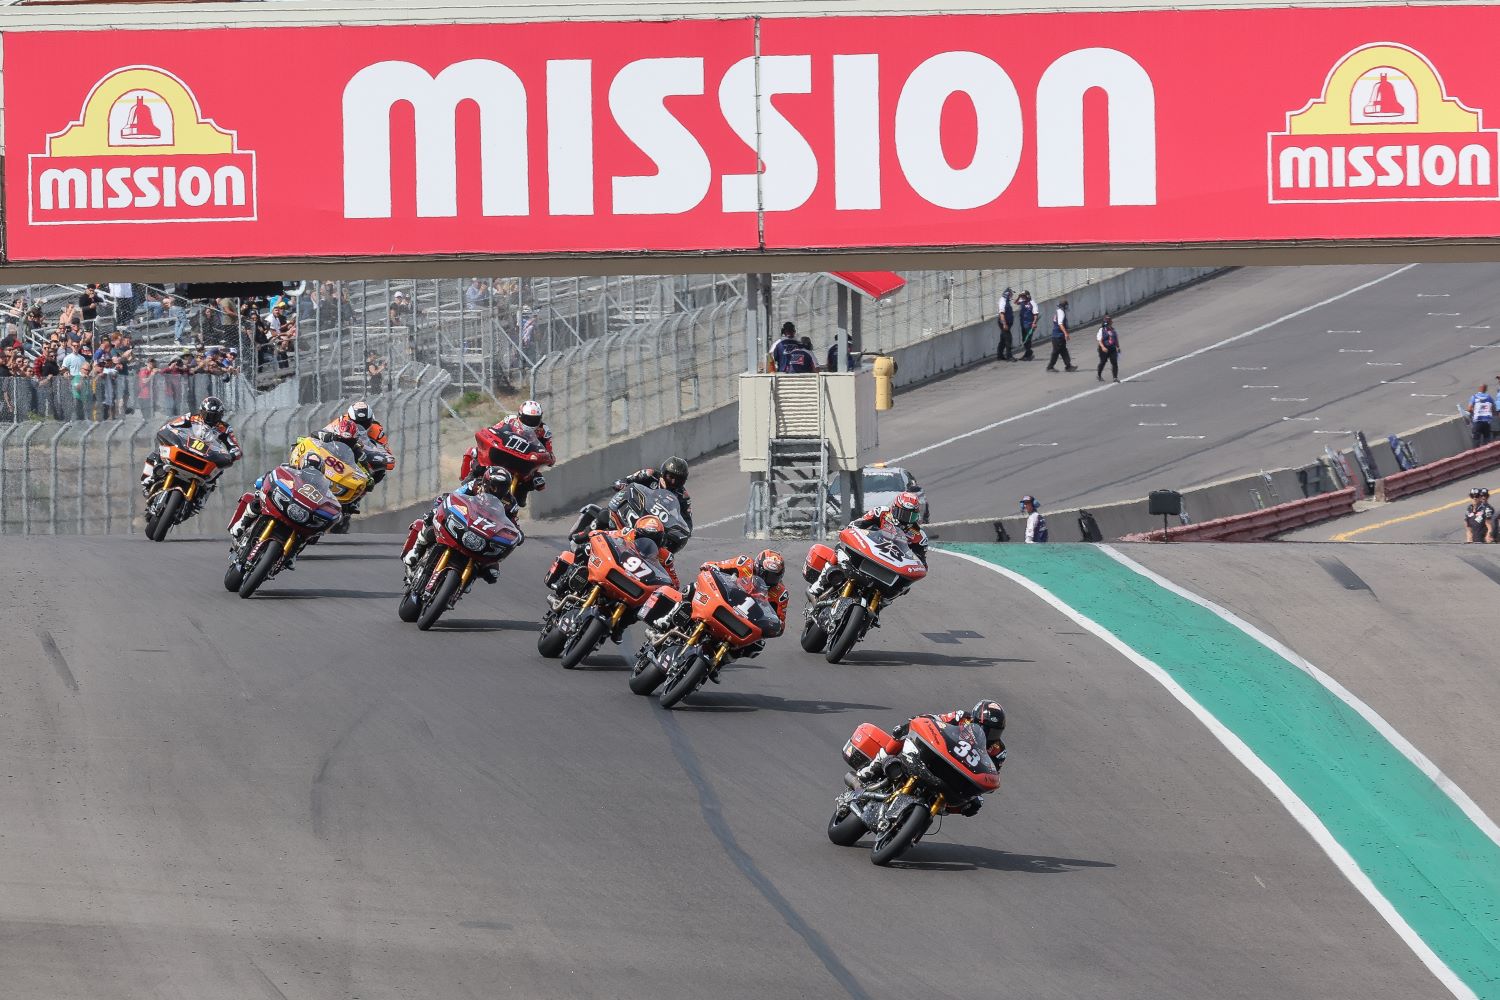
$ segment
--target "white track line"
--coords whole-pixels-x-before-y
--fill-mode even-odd
[[[1372,280],[1310,305],[1306,306],[1251,329],[1163,362],[1122,379],[1120,383],[1126,383],[1148,376],[1171,366],[1245,339],[1318,309],[1356,294],[1415,268],[1419,264],[1409,264]],[[887,464],[904,461],[954,443],[995,429],[1072,403],[1092,395],[1112,389],[1115,384],[1111,383],[1074,394],[1022,413],[1016,414],[887,460]]]
[[[1323,850],[1341,872],[1382,917],[1430,971],[1459,1000],[1477,1000],[1476,994],[1423,940],[1368,877],[1307,804],[1253,750],[1185,690],[1163,668],[1035,582],[1008,569],[962,553],[939,549],[943,554],[965,560],[1002,575],[1036,595],[1054,609],[1110,646],[1153,678],[1198,719],[1244,767],[1260,780]],[[1171,590],[1212,610],[1216,609],[1104,546],[1100,549]]]

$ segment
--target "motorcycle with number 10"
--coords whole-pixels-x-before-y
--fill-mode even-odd
[[[221,445],[217,431],[198,421],[194,421],[185,427],[164,426],[156,433],[156,443],[159,459],[158,473],[146,503],[146,536],[153,541],[163,541],[172,527],[187,519],[194,503],[209,483],[235,460]]]

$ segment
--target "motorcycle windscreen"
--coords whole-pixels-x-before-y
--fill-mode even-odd
[[[919,718],[912,723],[911,735],[915,737],[924,763],[934,776],[940,779],[952,795],[967,796],[994,790],[999,785],[999,776],[988,754],[984,731],[970,724],[939,724]]]
[[[630,505],[636,518],[652,514],[662,520],[666,530],[667,549],[675,554],[690,540],[692,533],[681,511],[680,501],[674,493],[662,488],[653,488],[634,483]]]

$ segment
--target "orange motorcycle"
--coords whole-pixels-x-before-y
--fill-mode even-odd
[[[629,684],[634,694],[647,695],[661,687],[658,699],[663,708],[671,708],[710,680],[717,682],[721,666],[745,654],[764,640],[781,635],[784,627],[762,581],[757,577],[743,578],[711,566],[701,569],[695,584],[690,609],[685,615],[679,606],[682,597],[670,588],[661,588],[643,608],[641,616],[653,633],[650,640],[639,648]]]
[[[563,551],[554,562],[545,581],[552,592],[548,599],[549,608],[542,622],[537,651],[548,658],[560,656],[563,668],[572,669],[601,646],[608,636],[635,619],[638,611],[659,587],[671,584],[671,578],[654,559],[655,552],[645,551],[616,532],[593,532],[589,539],[586,565],[578,565],[572,551]]]

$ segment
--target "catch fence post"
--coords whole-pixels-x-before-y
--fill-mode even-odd
[[[48,441],[50,452],[50,491],[48,500],[49,526],[49,532],[54,535],[58,534],[57,529],[58,492],[60,485],[60,473],[58,459],[58,447],[61,438],[69,428],[71,422],[62,422],[56,431]]]

